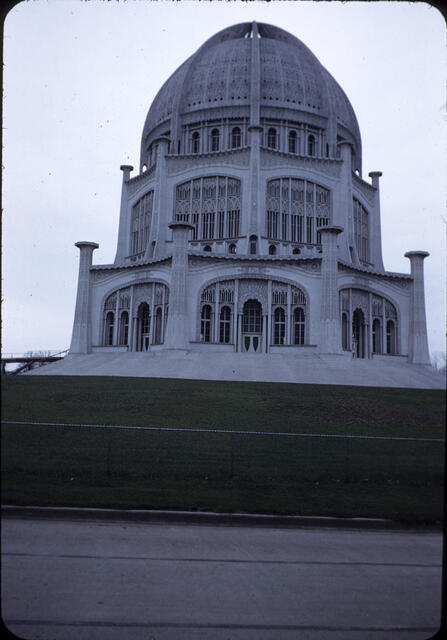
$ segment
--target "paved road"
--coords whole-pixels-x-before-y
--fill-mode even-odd
[[[300,529],[131,522],[21,519],[6,517],[3,522],[2,612],[7,625],[18,637],[36,640],[314,640],[426,640],[438,629],[440,615],[441,555],[441,535],[433,533],[304,528]]]

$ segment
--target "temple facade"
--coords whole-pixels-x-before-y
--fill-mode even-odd
[[[122,165],[122,191],[116,256],[113,264],[92,265],[95,242],[79,242],[80,264],[75,316],[70,354],[110,351],[150,352],[168,350],[199,351],[213,353],[217,367],[220,352],[291,354],[334,354],[348,358],[391,358],[402,355],[412,364],[429,364],[425,311],[423,264],[425,251],[409,251],[410,274],[385,271],[381,252],[380,171],[372,171],[363,179],[361,137],[355,113],[343,90],[304,44],[288,32],[268,24],[244,23],[224,29],[204,43],[162,86],[148,112],[142,134],[140,163],[136,175],[132,166]]]

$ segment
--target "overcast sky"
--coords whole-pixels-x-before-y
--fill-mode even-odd
[[[431,351],[445,351],[446,127],[445,91],[446,69],[446,28],[442,14],[428,4],[396,2],[222,2],[125,0],[109,2],[100,0],[35,0],[16,5],[6,17],[4,39],[3,168],[3,318],[2,353],[69,348],[77,287],[78,251],[73,244],[80,240],[97,241],[101,247],[94,253],[94,264],[113,263],[116,247],[122,174],[120,164],[139,165],[140,138],[147,111],[159,88],[184,60],[214,33],[235,23],[254,20],[282,27],[303,41],[345,90],[357,115],[363,143],[363,179],[371,171],[380,169],[383,248],[386,270],[409,273],[409,260],[403,257],[405,251],[419,249],[431,252],[425,263],[429,343]]]

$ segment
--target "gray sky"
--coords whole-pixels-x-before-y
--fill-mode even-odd
[[[139,165],[140,138],[146,114],[155,95],[168,76],[211,35],[231,24],[254,20],[273,24],[291,32],[308,46],[344,89],[358,117],[363,147],[363,178],[369,181],[368,172],[380,169],[383,249],[386,270],[409,273],[409,261],[402,256],[407,250],[422,249],[431,252],[425,263],[429,343],[431,351],[445,351],[446,127],[445,91],[446,69],[446,31],[443,16],[426,3],[382,2],[222,2],[126,0],[115,2],[68,0],[35,0],[17,5],[6,17],[4,42],[3,269],[3,353],[69,348],[77,285],[78,251],[73,244],[79,240],[93,240],[101,246],[93,255],[96,265],[113,262],[116,247],[121,187],[121,164]]]

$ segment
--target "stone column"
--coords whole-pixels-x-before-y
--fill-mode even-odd
[[[409,331],[408,361],[413,364],[419,364],[430,365],[430,360],[428,346],[425,305],[423,260],[430,254],[425,251],[410,251],[405,253],[405,257],[410,258],[411,270],[411,274],[413,278],[410,306]]]
[[[92,258],[93,252],[99,245],[93,242],[82,241],[74,244],[80,249],[80,256],[77,293],[74,322],[70,350],[70,354],[85,354],[90,352],[91,348],[90,304],[90,268],[92,264]]]
[[[321,275],[322,276],[321,299],[320,322],[320,335],[319,352],[330,354],[342,354],[339,303],[338,280],[338,260],[337,235],[343,231],[343,227],[331,226],[318,228],[321,234],[322,252]]]
[[[382,175],[381,171],[373,171],[368,174],[372,180],[372,185],[376,190],[374,198],[373,214],[371,217],[369,233],[370,232],[369,244],[370,250],[370,261],[378,271],[384,271],[384,267],[382,255],[381,217],[380,206],[380,197],[379,180]]]
[[[160,136],[153,141],[157,148],[155,175],[155,183],[152,216],[150,230],[150,235],[144,256],[144,261],[157,257],[165,252],[166,228],[168,217],[167,195],[168,191],[166,183],[167,170],[166,167],[166,156],[169,151],[170,138],[164,136]],[[152,254],[152,243],[155,242],[155,250]]]
[[[174,222],[169,225],[173,233],[173,250],[171,270],[171,281],[169,303],[169,310],[164,343],[166,348],[173,349],[187,349],[189,346],[189,340],[187,310],[187,298],[188,294],[187,285],[188,259],[187,248],[188,236],[193,226],[188,223],[182,222]]]
[[[128,182],[130,179],[130,174],[134,167],[130,165],[121,165],[120,169],[123,173],[121,196],[120,213],[117,249],[115,257],[114,264],[121,264],[126,256],[129,254],[129,238],[130,222],[129,217],[131,213],[128,207]]]

